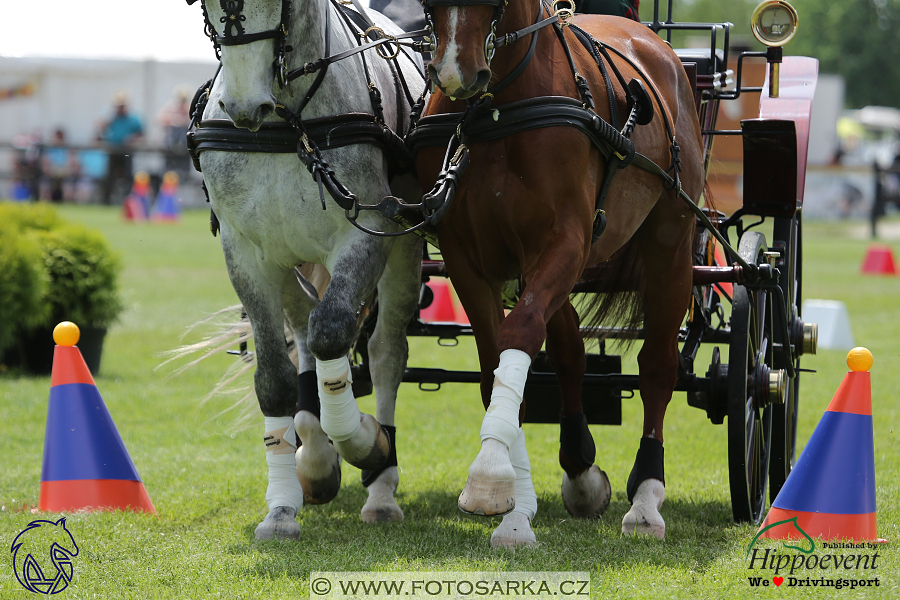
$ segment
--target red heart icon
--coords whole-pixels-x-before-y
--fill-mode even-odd
[[[783,577],[773,577],[772,581],[776,586],[780,586],[783,582],[784,581]]]

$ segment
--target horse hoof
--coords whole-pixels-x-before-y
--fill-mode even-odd
[[[598,465],[592,465],[591,467],[574,478],[570,478],[568,474],[564,472],[561,493],[564,505],[569,514],[577,518],[595,518],[603,514],[609,504],[611,496],[611,485],[605,472],[599,469]]]
[[[399,481],[399,475],[396,467],[390,467],[380,474],[378,478],[367,487],[369,496],[361,512],[361,517],[364,522],[372,523],[398,522],[404,519],[404,513],[397,504],[394,497]]]
[[[298,448],[296,454],[297,476],[303,491],[305,504],[311,504],[315,505],[328,503],[336,497],[339,491],[341,483],[340,457],[330,444],[326,444],[331,453],[314,457],[313,450],[305,445]],[[320,475],[324,473],[324,477]]]
[[[468,514],[487,516],[497,516],[509,514],[515,507],[515,472],[509,459],[508,447],[501,442],[488,437],[482,444],[480,452],[470,467],[466,485],[459,497],[458,504],[460,510]]]
[[[518,512],[512,512],[503,517],[501,524],[493,532],[491,538],[491,547],[496,548],[500,547],[504,548],[529,547],[535,546],[537,543],[535,535],[531,529],[530,522],[527,516]]]
[[[661,540],[665,538],[665,523],[659,511],[664,499],[664,487],[661,481],[654,479],[647,479],[639,485],[634,497],[632,507],[623,518],[622,527],[623,534],[630,535],[651,535]]]
[[[321,429],[319,419],[307,411],[299,411],[294,420],[296,429],[301,441],[295,455],[297,476],[304,493],[304,504],[324,504],[334,499],[339,492],[341,481],[340,457],[328,438]]]
[[[384,464],[390,453],[390,440],[387,434],[375,418],[371,415],[362,412],[360,418],[361,428],[352,438],[339,442],[335,442],[335,446],[342,457],[352,465],[362,470],[379,470]]]
[[[300,536],[300,529],[299,524],[295,521],[296,512],[293,508],[285,506],[278,506],[272,508],[264,520],[255,528],[255,538],[259,540],[276,539],[292,539],[297,540]]]

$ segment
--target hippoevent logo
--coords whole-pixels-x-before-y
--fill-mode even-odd
[[[798,587],[848,589],[881,586],[877,574],[880,545],[875,543],[825,542],[816,543],[797,523],[797,516],[792,518],[772,523],[759,531],[747,549],[748,569],[753,572],[748,578],[750,587]],[[779,526],[793,527],[800,535],[798,543],[792,544],[782,541],[782,549],[754,547],[760,536],[770,529]]]
[[[16,577],[20,584],[29,591],[46,595],[59,593],[67,588],[73,577],[73,559],[79,551],[72,534],[67,530],[65,516],[57,521],[39,520],[33,521],[17,535],[12,544],[13,564]]]

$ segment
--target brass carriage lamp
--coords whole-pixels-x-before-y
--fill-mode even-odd
[[[792,39],[797,30],[798,18],[796,10],[787,2],[783,0],[765,0],[756,7],[751,17],[751,31],[758,41],[767,46],[767,61],[769,65],[769,96],[774,98],[779,96],[779,70],[782,59],[782,46]]]

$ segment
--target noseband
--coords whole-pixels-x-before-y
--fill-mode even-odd
[[[288,29],[287,25],[290,21],[292,0],[281,0],[281,9],[280,22],[276,28],[260,32],[246,33],[242,23],[247,19],[242,13],[244,6],[244,0],[219,0],[219,4],[226,14],[218,20],[222,25],[222,34],[220,35],[213,24],[206,9],[205,3],[201,1],[205,22],[205,32],[214,45],[217,59],[221,59],[220,52],[222,46],[234,46],[248,44],[259,40],[274,39],[274,67],[276,79],[281,87],[286,86],[288,79],[286,54],[293,49],[287,42]],[[189,6],[198,0],[186,0]]]

